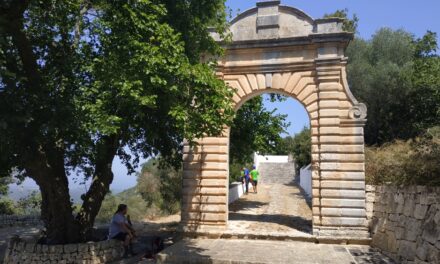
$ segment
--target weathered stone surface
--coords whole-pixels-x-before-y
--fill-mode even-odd
[[[426,205],[417,204],[415,207],[414,213],[414,217],[417,219],[424,219],[427,211],[428,210],[428,206]]]
[[[367,197],[375,196],[375,199],[367,199],[367,209],[370,203],[373,207],[371,216],[367,213],[370,223],[369,225],[372,236],[372,245],[380,249],[388,255],[392,256],[399,263],[439,263],[440,245],[440,205],[439,207],[440,188],[433,188],[421,186],[412,186],[400,188],[393,186],[378,186],[373,190],[367,186],[366,190],[371,190],[372,193],[367,192]]]
[[[415,242],[405,241],[401,240],[403,241],[400,241],[398,253],[399,255],[400,256],[407,260],[411,260],[410,261],[415,259],[416,245],[416,243]]]
[[[420,220],[410,218],[407,222],[408,227],[407,228],[405,232],[405,239],[409,241],[415,241],[417,237],[420,233],[421,225],[421,221],[418,221]]]
[[[6,252],[4,263],[9,264],[21,263],[25,264],[32,263],[62,263],[66,264],[87,263],[100,264],[119,259],[122,255],[123,251],[123,247],[121,241],[110,240],[94,243],[75,244],[63,245],[38,245],[33,242],[28,242],[20,241],[10,244]]]

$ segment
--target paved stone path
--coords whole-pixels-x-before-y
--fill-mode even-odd
[[[312,212],[309,204],[299,187],[293,182],[289,183],[281,183],[261,184],[256,194],[252,192],[243,196],[238,200],[229,206],[229,221],[227,233],[232,235],[244,233],[248,234],[261,235],[270,234],[274,236],[278,235],[289,236],[298,236],[307,237],[311,236],[312,228]]]
[[[321,244],[317,244],[305,242],[289,241],[239,240],[231,239],[197,239],[193,240],[183,240],[166,249],[159,254],[159,263],[210,263],[214,264],[237,263],[273,263],[324,264],[382,264],[393,263],[392,261],[378,252],[368,246],[337,245]]]

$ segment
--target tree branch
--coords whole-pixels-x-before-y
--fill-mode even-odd
[[[24,32],[23,16],[25,11],[29,6],[30,0],[25,0],[23,1],[3,1],[0,7],[0,27],[2,27],[3,31],[9,34],[12,38],[15,47],[17,48],[20,59],[23,65],[23,69],[27,78],[29,85],[29,89],[36,90],[42,86],[42,79],[40,74],[36,56],[33,51],[32,45]]]

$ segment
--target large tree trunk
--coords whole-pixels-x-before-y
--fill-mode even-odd
[[[51,179],[43,182],[45,183],[39,183],[42,196],[41,215],[46,227],[47,235],[47,244],[62,244],[79,242],[83,241],[80,231],[79,223],[75,220],[73,215],[68,186],[66,182],[68,178],[63,178],[55,175],[52,177],[47,177]]]
[[[81,227],[81,233],[86,236],[89,234],[89,230],[92,228],[105,196],[109,191],[109,187],[113,180],[112,163],[119,147],[119,140],[117,135],[103,137],[98,143],[97,148],[97,158],[95,166],[95,172],[89,189],[84,198],[82,207],[77,217]]]
[[[46,228],[46,244],[62,244],[80,242],[82,239],[80,233],[80,228],[78,222],[74,219],[71,201],[69,192],[67,176],[64,169],[64,157],[62,153],[53,153],[50,159],[46,153],[37,151],[29,163],[26,169],[30,177],[34,179],[39,186],[42,195],[41,216]]]

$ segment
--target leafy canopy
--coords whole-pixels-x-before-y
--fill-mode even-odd
[[[131,172],[141,156],[150,157],[159,154],[167,161],[175,165],[180,164],[182,142],[185,137],[190,141],[203,135],[218,135],[225,125],[230,125],[234,113],[230,104],[233,91],[214,75],[214,62],[201,63],[199,58],[206,53],[219,56],[221,49],[209,36],[209,27],[220,30],[226,27],[224,0],[205,1],[127,0],[93,1],[83,0],[63,1],[59,0],[17,1],[5,0],[0,3],[0,168],[0,176],[9,176],[14,169],[20,177],[30,176],[39,184],[42,194],[43,217],[55,244],[75,241],[76,225],[91,226],[112,180],[111,163],[117,154]],[[93,179],[75,223],[70,203],[67,178],[74,169]]]
[[[367,104],[368,110],[368,119],[365,130],[366,144],[380,144],[397,139],[406,139],[414,137],[422,133],[428,128],[439,124],[440,116],[440,78],[438,73],[440,69],[440,58],[435,52],[437,48],[436,35],[430,31],[420,39],[416,39],[413,35],[402,30],[395,31],[385,28],[376,32],[371,40],[356,39],[348,46],[347,53],[349,60],[347,69],[348,73],[348,79],[352,92],[358,100]]]
[[[262,154],[268,154],[277,152],[279,144],[282,140],[282,135],[290,124],[286,121],[287,115],[276,114],[276,109],[272,110],[267,110],[264,105],[264,98],[261,96],[257,96],[244,103],[242,107],[238,111],[231,127],[230,156],[230,163],[234,163],[245,164],[253,161],[253,152],[258,152]],[[269,100],[275,101],[280,100],[284,100],[284,97],[276,97],[274,94]]]

